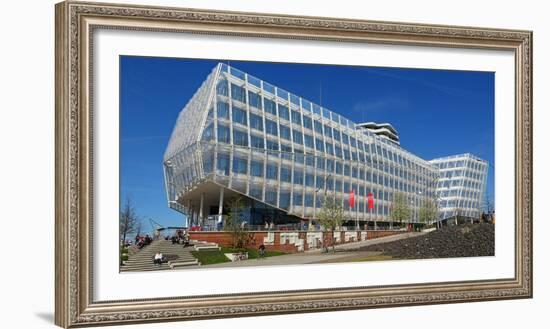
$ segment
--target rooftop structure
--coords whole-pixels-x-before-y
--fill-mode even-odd
[[[389,140],[399,145],[399,138],[397,130],[389,123],[383,123],[367,122],[363,123],[357,124],[357,129],[363,130],[367,130],[381,137]]]

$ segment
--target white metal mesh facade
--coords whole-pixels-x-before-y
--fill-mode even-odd
[[[186,213],[184,197],[203,182],[210,181],[301,218],[317,218],[323,198],[328,193],[334,193],[342,200],[348,220],[388,221],[392,196],[395,191],[405,191],[413,209],[412,223],[418,221],[418,209],[424,198],[434,198],[438,174],[437,167],[407,151],[395,143],[362,129],[357,129],[355,123],[327,109],[238,70],[220,62],[180,114],[165,154],[164,163],[167,194],[171,207]],[[366,196],[369,192],[374,194],[374,209],[368,209]],[[349,207],[349,193],[355,191],[355,207]]]

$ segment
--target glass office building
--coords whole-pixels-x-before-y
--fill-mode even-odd
[[[397,191],[405,193],[412,212],[409,222],[419,222],[417,211],[425,198],[435,199],[439,169],[436,163],[430,163],[399,146],[397,133],[393,127],[385,126],[380,128],[389,129],[389,138],[376,134],[371,123],[365,125],[357,124],[340,115],[292,93],[220,62],[216,66],[179,115],[164,156],[165,186],[170,207],[187,215],[191,225],[213,225],[210,221],[226,212],[224,205],[229,198],[240,196],[246,203],[245,219],[251,224],[261,225],[273,221],[278,224],[310,221],[318,218],[323,200],[328,195],[335,195],[343,204],[348,225],[372,223],[382,226],[391,224],[390,212],[393,195]],[[371,192],[373,196],[374,208],[368,208],[367,196]],[[352,190],[355,201],[352,206],[349,201]]]
[[[439,169],[439,178],[437,186],[437,191],[439,215],[440,220],[456,217],[456,218],[479,219],[481,215],[482,204],[486,188],[488,171],[488,162],[470,154],[462,154],[434,159],[429,161]]]

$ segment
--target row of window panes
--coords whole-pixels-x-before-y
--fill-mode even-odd
[[[354,138],[328,125],[324,125],[324,130],[322,123],[313,119],[313,126],[316,133],[322,136],[324,131],[325,137],[334,139],[337,142],[341,142],[345,145],[350,145],[357,148],[361,151],[364,151],[364,147],[368,147],[362,141],[358,141]],[[394,152],[381,147],[380,142],[376,146],[377,154],[387,159],[398,163],[402,166],[402,159],[401,155],[394,156]],[[245,88],[231,84],[233,93],[231,98],[246,103]],[[264,99],[265,111],[277,116],[276,103],[268,99]],[[290,120],[289,110],[287,106],[278,104],[279,110],[279,116],[284,119]],[[218,109],[222,107],[222,111],[218,113],[218,117],[228,118],[228,104],[221,102],[217,103],[226,105],[218,105]],[[237,120],[245,125],[246,119],[246,112],[237,107]],[[292,121],[298,125],[302,125],[302,119],[300,112],[292,111]],[[259,108],[261,108],[260,96],[256,94],[249,92],[249,99],[252,98]],[[218,88],[218,93],[227,97],[227,87]],[[307,118],[303,123],[304,127],[310,129],[310,120],[312,119],[305,116],[303,118]],[[286,139],[290,140],[290,135],[286,134]],[[217,85],[226,86],[226,82]],[[273,129],[270,133],[274,134]],[[252,94],[257,96],[250,96]],[[384,140],[382,144],[386,143]]]
[[[353,182],[343,179],[333,177],[326,179],[324,175],[315,177],[313,173],[304,170],[299,168],[294,168],[294,174],[292,177],[292,168],[282,166],[280,174],[280,181],[310,187],[323,188],[326,180],[327,190],[336,191],[345,191],[355,190],[358,195],[365,195],[365,186],[361,183]],[[394,180],[390,177],[380,177],[380,180],[376,179],[377,175],[373,175],[374,179],[372,183],[389,188],[407,191],[413,191],[412,185]],[[247,160],[245,157],[233,156],[233,173],[238,174],[248,174]],[[217,171],[222,174],[229,175],[229,154],[219,153]],[[250,176],[264,177],[264,161],[252,160],[250,168]],[[267,164],[265,168],[266,179],[279,180],[278,165]],[[385,195],[382,199],[388,201],[392,198]]]
[[[280,134],[281,139],[292,141],[296,144],[305,146],[337,157],[355,161],[368,162],[368,155],[361,151],[349,153],[349,148],[345,147],[336,146],[319,138],[314,139],[312,135],[304,134],[297,130],[293,130],[291,140],[291,130],[288,126],[282,125],[277,125],[277,123],[265,118],[266,134],[276,137]],[[246,126],[246,111],[235,107],[233,109],[233,122]],[[264,130],[262,118],[260,116],[250,113],[249,119],[251,128],[260,131]],[[221,142],[229,143],[229,135],[228,128],[224,125],[220,123],[218,126],[218,141]],[[383,170],[388,171],[392,171],[394,167],[388,166]],[[227,119],[226,111],[223,109],[221,113],[225,115],[224,119]],[[272,144],[271,150],[276,150],[275,144]],[[238,145],[246,146],[248,145],[239,143]],[[260,148],[264,146],[254,146]],[[242,139],[244,140],[244,135]]]

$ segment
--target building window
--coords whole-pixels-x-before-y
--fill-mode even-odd
[[[346,160],[350,160],[350,153],[348,148],[346,147],[344,147],[343,151],[344,159]]]
[[[277,191],[273,190],[266,190],[265,197],[265,202],[272,205],[276,205],[277,203]]]
[[[323,133],[323,127],[322,129],[323,125],[319,122],[320,121],[314,120],[314,126],[316,134],[321,135],[322,137]]]
[[[269,99],[264,98],[264,102],[265,110],[266,112],[271,114],[275,116],[277,115],[276,105],[275,102]]]
[[[345,182],[344,185],[344,193],[349,194],[351,190],[350,185],[350,183],[349,182]]]
[[[313,149],[314,147],[313,137],[311,135],[305,134],[304,135],[304,144],[305,146]]]
[[[288,107],[280,104],[278,104],[279,117],[285,119],[285,120],[289,120],[289,111]]]
[[[304,99],[302,99],[302,108],[308,111],[309,112],[311,112],[311,102],[308,101]]]
[[[262,187],[260,186],[251,186],[250,189],[249,193],[251,197],[258,199],[258,200],[262,200]]]
[[[234,106],[232,110],[232,119],[234,123],[238,123],[243,125],[247,125],[247,120],[246,111],[240,108]]]
[[[290,99],[291,103],[296,104],[294,105],[300,106],[300,102],[299,97],[293,94],[290,94]]]
[[[300,112],[292,110],[292,121],[293,123],[298,125],[302,125],[301,115]]]
[[[224,96],[228,96],[228,85],[226,80],[220,80],[217,85],[216,90],[217,88],[217,94],[220,95]]]
[[[288,126],[281,125],[279,127],[281,139],[282,138],[287,140],[291,140],[290,132],[290,128],[286,127]]]
[[[325,178],[324,176],[317,176],[315,182],[315,187],[318,189],[322,189],[324,188],[324,184]]]
[[[251,84],[259,88],[261,88],[261,80],[257,78],[250,75],[247,75],[247,81]]]
[[[313,195],[308,193],[309,194],[305,194],[304,203],[306,208],[307,207],[313,207]]]
[[[303,200],[302,193],[300,192],[294,192],[293,199],[293,205],[296,206],[300,206],[300,208],[303,204]]]
[[[255,148],[264,149],[264,141],[263,137],[259,137],[257,136],[251,135],[251,146]]]
[[[322,152],[326,151],[324,149],[324,143],[321,139],[317,138],[315,140],[316,150]]]
[[[302,169],[299,169],[295,168],[294,171],[293,183],[297,185],[302,185],[304,181],[303,173]]]
[[[333,128],[333,137],[336,141],[340,142],[341,140],[341,136],[340,131],[335,128]]]
[[[282,167],[281,170],[280,177],[281,175],[280,180],[283,182],[291,182],[291,170],[290,168]]]
[[[218,142],[226,143],[230,143],[230,131],[229,127],[219,124],[218,125],[217,134]]]
[[[324,128],[325,136],[329,138],[332,138],[332,130],[330,126],[326,125],[324,125]]]
[[[229,154],[222,153],[218,153],[217,164],[217,173],[219,174],[228,176],[229,175],[230,165],[230,158]]]
[[[279,207],[283,209],[288,209],[288,208],[290,205],[290,193],[281,191],[279,197]]]
[[[310,167],[314,167],[315,165],[315,157],[311,155],[307,154],[306,157],[306,165]]]
[[[342,134],[342,144],[345,145],[349,145],[349,138],[347,134],[343,133]]]
[[[321,109],[319,105],[315,104],[312,105],[313,111],[314,113],[320,116],[321,114]]]
[[[334,180],[331,178],[327,178],[326,181],[326,190],[329,190],[334,191]]]
[[[218,101],[217,104],[217,116],[218,118],[229,119],[229,104],[225,102],[222,102]]]
[[[305,185],[308,187],[313,187],[314,185],[314,175],[312,174],[306,174],[305,177]]]
[[[209,125],[203,130],[202,139],[204,141],[210,141],[213,137],[213,125],[212,123]]]
[[[336,174],[341,175],[343,171],[343,166],[341,162],[336,162]]]
[[[342,148],[340,146],[336,145],[335,148],[335,156],[339,158],[342,158]]]
[[[281,144],[281,151],[285,153],[282,155],[286,158],[291,160],[292,158],[292,147],[288,145],[284,144]]]
[[[326,145],[326,152],[331,155],[334,155],[334,146],[330,143],[327,142]]]
[[[312,119],[306,116],[303,116],[303,124],[304,128],[310,129],[310,130],[314,129],[312,127]]]
[[[231,75],[239,79],[244,80],[245,80],[245,73],[239,70],[232,67],[230,67],[230,71]]]
[[[273,150],[277,151],[279,150],[279,146],[277,141],[275,141],[267,140],[267,145],[266,145],[268,150]]]
[[[240,174],[247,174],[247,159],[242,158],[235,156],[234,155],[233,162],[233,173]]]
[[[270,135],[277,136],[278,136],[277,127],[277,123],[273,121],[266,119],[265,118],[266,128],[266,133]]]
[[[337,192],[341,192],[342,190],[342,181],[339,179],[337,179],[336,178],[334,186],[335,185],[334,191]]]
[[[248,136],[246,132],[242,132],[236,129],[234,129],[233,132],[233,143],[236,145],[244,146],[248,146]]]
[[[289,95],[286,91],[277,87],[276,89],[277,91],[277,96],[278,96],[284,99],[285,100],[287,100]]]
[[[323,158],[317,158],[317,168],[321,170],[324,170],[325,168],[325,159]]]
[[[231,84],[231,93],[232,99],[245,103],[246,101],[246,97],[245,90],[244,88],[234,84]]]
[[[275,165],[268,164],[266,167],[266,179],[278,180],[278,167]]]
[[[345,166],[344,164],[344,175],[348,177],[350,176],[350,166],[346,164]]]
[[[250,113],[250,118],[249,116],[250,123],[250,127],[257,130],[262,131],[263,131],[263,118],[259,116],[252,113]]]
[[[261,96],[251,91],[248,92],[249,101],[249,105],[259,109],[262,109]]]
[[[331,115],[330,116],[331,112],[330,111],[324,108],[322,108],[322,114],[324,118],[330,119]],[[333,116],[335,115],[333,112]],[[338,122],[337,120],[336,122]]]
[[[258,161],[251,161],[251,175],[257,177],[263,177],[263,168],[264,170],[263,160],[262,162]]]
[[[264,81],[263,84],[263,86],[264,90],[272,94],[275,94],[275,87],[272,85]]]
[[[302,145],[303,143],[302,137],[302,133],[296,130],[293,130],[293,139],[294,143],[296,143]]]

